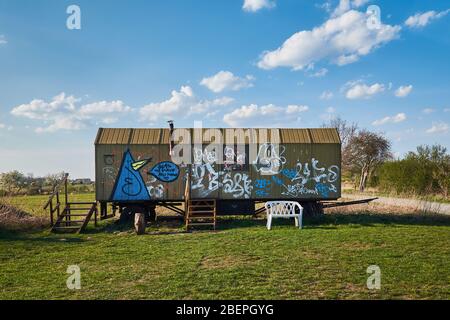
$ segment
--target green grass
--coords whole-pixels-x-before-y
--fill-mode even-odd
[[[90,226],[84,235],[57,235],[44,231],[29,233],[14,233],[0,230],[0,299],[309,299],[450,299],[450,216],[377,213],[333,213],[319,220],[306,221],[304,230],[295,229],[293,221],[275,220],[272,231],[265,230],[265,220],[254,220],[250,218],[222,218],[217,232],[200,232],[186,233],[181,222],[160,221],[158,225],[150,226],[146,235],[137,236],[126,226],[118,226],[111,221],[105,221],[96,229]],[[382,271],[381,290],[372,292],[366,288],[367,266],[377,264]],[[82,289],[73,291],[66,288],[67,267],[74,264],[80,265]],[[39,198],[13,199],[26,208],[41,204]],[[84,195],[81,199],[86,200],[90,196]]]
[[[11,204],[19,208],[36,216],[48,216],[49,214],[48,209],[47,211],[43,210],[43,207],[46,203],[49,197],[48,195],[37,195],[33,196],[20,196],[8,197],[6,201]],[[69,195],[69,201],[76,202],[88,202],[95,201],[95,193],[83,193],[79,194],[75,193]],[[64,202],[64,197],[62,194],[59,201]],[[53,199],[54,203],[57,202]]]

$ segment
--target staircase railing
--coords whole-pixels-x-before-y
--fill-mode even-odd
[[[191,189],[190,187],[191,183],[190,178],[190,174],[187,175],[185,190],[184,197],[184,202],[185,208],[184,206],[185,212],[185,218],[187,217],[188,213],[189,199],[190,201],[191,195]]]
[[[62,185],[64,185],[64,196],[65,204],[69,203],[68,202],[68,198],[67,187],[69,173],[65,173],[63,178],[57,183],[53,189],[52,193],[50,195],[48,200],[43,208],[45,210],[49,209],[50,219],[51,226],[53,226],[55,221],[57,221],[61,214],[61,210],[62,206],[60,200],[60,190]],[[54,216],[56,212],[56,220]],[[54,199],[56,201],[54,204]]]

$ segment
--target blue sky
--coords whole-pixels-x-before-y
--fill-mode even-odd
[[[75,177],[94,177],[93,141],[98,127],[166,127],[166,119],[173,119],[177,127],[191,127],[196,120],[202,120],[205,127],[316,127],[332,117],[339,116],[364,128],[384,133],[393,141],[393,151],[399,156],[421,144],[441,143],[450,149],[450,6],[448,1],[286,0],[224,0],[106,1],[0,0],[0,172],[16,169],[40,175],[65,170]],[[81,30],[69,30],[66,25],[68,5],[78,5],[81,11]],[[368,28],[366,10],[371,5],[378,5],[382,21],[374,28]]]

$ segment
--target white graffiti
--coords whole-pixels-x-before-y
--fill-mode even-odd
[[[338,192],[335,183],[339,177],[339,167],[336,165],[332,165],[327,169],[324,167],[318,167],[319,161],[312,157],[311,164],[311,170],[308,163],[301,164],[303,163],[298,162],[295,169],[284,169],[280,172],[294,184],[286,184],[279,182],[278,184],[282,185],[286,190],[282,193],[283,195],[296,196],[308,194],[320,195],[327,198],[331,192]],[[310,185],[309,189],[307,186],[308,182]]]
[[[208,164],[199,165],[195,165],[193,166],[193,170],[192,181],[193,179],[192,189],[195,190],[203,187],[203,181],[205,177],[206,176],[207,176],[209,181],[208,184],[208,189],[212,191],[213,191],[217,190],[219,186],[218,183],[218,179],[219,173],[215,171],[215,170],[211,164],[207,163]]]
[[[218,160],[216,153],[214,150],[209,151],[206,147],[203,152],[201,149],[194,148],[194,164],[199,164],[206,163],[213,164],[217,162]]]
[[[256,171],[262,175],[271,175],[278,174],[281,170],[286,162],[286,158],[284,157],[285,147],[281,145],[277,146],[273,144],[265,143],[260,146],[257,157],[253,163]]]
[[[160,184],[156,186],[148,186],[147,188],[151,199],[160,199],[164,197],[164,188],[162,184]]]
[[[216,170],[216,166],[217,158],[215,152],[211,151],[194,149],[194,163],[192,166],[191,189],[198,196],[203,198],[220,189],[227,194],[232,194],[234,198],[250,198],[252,187],[252,182],[247,174],[238,172],[231,172],[236,169],[236,165],[240,166],[245,164],[245,153],[240,153],[236,154],[233,148],[225,147],[224,152],[225,159],[224,166],[224,171]]]
[[[239,150],[237,150],[237,155],[236,153],[234,149],[234,148],[227,146],[224,150],[224,154],[225,158],[224,163],[224,170],[228,171],[233,170],[242,170],[244,165],[246,164],[246,153]]]
[[[324,198],[328,198],[338,191],[336,183],[339,179],[340,173],[339,165],[332,165],[327,167],[320,165],[319,160],[312,158],[310,162],[301,163],[298,159],[293,168],[288,168],[285,153],[285,146],[266,143],[260,146],[256,159],[252,163],[254,169],[260,176],[271,175],[265,182],[261,191],[260,183],[253,184],[248,172],[239,166],[246,164],[246,154],[232,147],[226,146],[223,151],[223,169],[220,169],[216,152],[206,149],[194,149],[194,163],[191,168],[191,189],[195,196],[203,198],[210,196],[214,192],[220,192],[231,195],[235,198],[249,199],[255,186],[258,195],[269,195],[271,187],[277,185],[281,187],[281,194],[290,197],[298,197],[304,195],[314,195]]]
[[[162,199],[164,196],[164,187],[162,184],[152,185],[157,182],[157,179],[154,177],[152,175],[147,183],[147,189],[151,199]]]
[[[246,173],[242,173],[244,174],[238,173],[234,173],[233,178],[230,173],[225,173],[223,181],[223,192],[230,194],[232,194],[234,198],[243,198],[247,199],[250,198],[251,192],[253,188],[251,181]]]
[[[117,176],[117,171],[114,167],[110,166],[106,166],[108,167],[104,167],[103,170],[104,179],[107,181],[114,182]]]

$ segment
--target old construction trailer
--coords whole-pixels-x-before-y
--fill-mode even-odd
[[[294,200],[300,202],[310,213],[321,210],[319,201],[337,200],[341,195],[341,142],[337,130],[328,128],[308,129],[181,129],[191,134],[193,138],[184,142],[191,152],[190,161],[175,163],[172,156],[175,143],[171,139],[173,131],[168,129],[99,128],[95,143],[95,169],[96,199],[100,204],[100,218],[108,218],[108,204],[122,212],[144,212],[152,219],[155,206],[164,206],[184,215],[188,225],[209,223],[215,225],[216,215],[245,214],[255,214],[255,204],[271,200]],[[213,151],[207,148],[212,142],[216,143],[221,152]],[[270,139],[275,131],[276,143]],[[216,137],[217,133],[223,138],[219,143]]]

